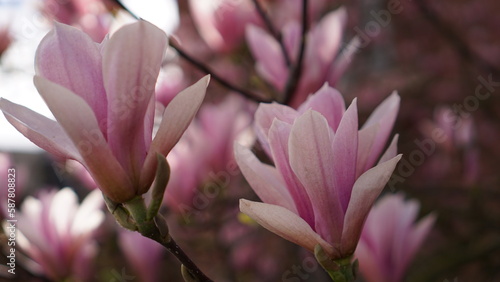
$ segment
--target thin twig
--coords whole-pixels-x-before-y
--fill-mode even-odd
[[[199,69],[207,74],[210,74],[212,79],[218,82],[223,86],[242,95],[247,98],[256,102],[272,102],[272,99],[266,99],[259,97],[259,96],[248,91],[231,83],[215,73],[215,72],[205,65],[188,54],[179,46],[171,40],[169,40],[169,44],[172,48],[176,50],[179,55]],[[118,0],[114,0],[119,6],[127,12],[133,17],[139,20],[141,18],[133,13]]]
[[[179,46],[171,39],[168,44],[174,49],[175,49],[180,56],[196,67],[207,74],[210,74],[212,79],[216,80],[218,82],[223,86],[231,90],[239,93],[245,97],[256,102],[271,102],[271,100],[262,98],[250,92],[231,83],[220,76],[207,66],[205,65],[188,54]]]
[[[278,41],[285,59],[287,66],[290,66],[292,62],[290,56],[287,51],[285,45],[283,41],[282,34],[277,30],[275,28],[272,22],[268,16],[268,15],[261,4],[260,4],[259,0],[253,0],[255,6],[259,14],[267,28],[271,33],[276,40]]]
[[[163,217],[158,215],[154,218],[148,218],[148,213],[144,199],[140,196],[139,196],[125,203],[119,208],[124,209],[125,214],[128,214],[127,219],[131,217],[134,226],[134,230],[138,232],[145,237],[149,238],[157,242],[163,246],[178,259],[194,279],[199,282],[212,282],[184,252],[173,239],[168,232],[168,226]],[[117,220],[120,215],[115,212],[113,215]],[[110,206],[107,201],[108,209],[110,209]],[[123,220],[118,220],[119,222],[123,222]]]
[[[212,280],[205,275],[197,266],[184,252],[177,244],[172,238],[167,242],[161,244],[174,255],[194,276],[195,277],[201,282],[211,282]]]
[[[286,86],[284,92],[284,99],[283,104],[288,105],[291,100],[296,89],[301,75],[306,43],[306,39],[308,28],[307,24],[308,22],[308,0],[302,0],[302,31],[300,45],[299,53],[297,61],[293,68],[290,72]]]

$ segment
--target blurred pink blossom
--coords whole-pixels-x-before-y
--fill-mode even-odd
[[[112,19],[112,16],[105,6],[110,4],[110,1],[102,0],[67,0],[63,1],[57,0],[44,0],[42,10],[44,14],[58,22],[77,27],[90,36],[95,42],[101,42],[109,31]]]
[[[455,172],[463,176],[462,180],[469,184],[473,183],[477,180],[479,173],[479,161],[478,150],[475,146],[475,129],[474,119],[466,113],[455,112],[449,107],[441,107],[435,110],[433,120],[427,120],[423,121],[418,125],[421,131],[431,143],[427,146],[429,151],[430,157],[429,162],[424,169],[429,177],[440,178],[451,174]]]
[[[416,200],[405,201],[402,194],[386,195],[376,203],[370,212],[366,220],[355,254],[359,261],[359,268],[361,273],[366,280],[370,282],[395,282],[403,280],[405,273],[413,258],[431,229],[435,219],[435,214],[429,215],[417,222],[416,221],[419,210],[419,204]]]
[[[240,203],[240,209],[270,231],[311,251],[319,243],[332,260],[347,257],[354,252],[366,217],[372,205],[386,184],[401,156],[397,154],[397,135],[384,154],[380,157],[387,142],[399,108],[400,97],[395,93],[382,102],[359,131],[356,99],[346,111],[343,98],[335,89],[325,85],[296,110],[280,104],[261,104],[256,113],[256,129],[258,137],[269,157],[274,161],[275,167],[260,162],[246,147],[236,144],[235,154],[239,167],[251,186],[264,203],[254,202],[242,199]]]
[[[184,71],[179,65],[171,63],[164,67],[161,71],[158,85],[157,85],[155,93],[157,101],[164,105],[168,105],[179,92],[188,86],[186,75]]]
[[[216,104],[205,104],[201,107],[198,115],[187,129],[185,134],[167,157],[171,170],[171,176],[165,193],[166,203],[172,208],[179,211],[181,207],[187,208],[193,206],[193,197],[201,184],[213,182],[222,183],[229,182],[231,177],[239,174],[234,161],[232,146],[235,140],[240,140],[245,137],[251,123],[251,107],[246,100],[236,95],[229,95],[222,101]],[[222,173],[227,179],[220,181],[217,177]],[[226,187],[217,187],[221,189]]]
[[[137,232],[133,232],[120,227],[119,232],[119,244],[121,249],[124,254],[127,261],[137,274],[140,277],[138,281],[149,282],[154,282],[159,281],[159,275],[162,271],[160,268],[163,255],[164,255],[164,249],[161,245]]]
[[[232,50],[239,46],[244,41],[245,26],[249,23],[257,24],[261,21],[251,1],[233,0],[213,0],[209,1],[203,0],[190,0],[189,3],[194,22],[200,34],[212,50],[220,52],[227,52]]]
[[[22,106],[13,103],[5,99],[0,99],[0,107],[9,122],[34,143],[58,157],[75,159],[84,165],[105,195],[115,202],[125,202],[148,191],[155,175],[156,162],[156,154],[166,155],[179,139],[196,113],[204,97],[209,78],[205,77],[176,96],[164,111],[162,121],[154,137],[152,133],[155,111],[154,89],[167,42],[167,37],[163,31],[144,21],[140,21],[121,28],[101,44],[94,43],[85,33],[73,28],[59,23],[41,42],[36,55],[36,66],[35,85],[58,122],[49,119]]]
[[[316,92],[327,80],[331,85],[336,82],[349,62],[353,52],[345,52],[339,56],[337,63],[334,62],[340,49],[343,31],[347,15],[345,9],[341,8],[326,15],[314,26],[308,31],[304,56],[303,71],[296,90],[293,95],[290,105],[295,108],[302,104],[309,94]],[[259,27],[248,25],[246,32],[247,42],[256,61],[256,69],[260,76],[274,86],[280,93],[285,89],[290,70],[286,63],[283,53],[278,41],[271,35]],[[301,27],[298,21],[293,21],[282,27],[283,39],[287,51],[294,63],[297,59],[300,45]]]
[[[17,241],[22,250],[41,267],[43,273],[50,279],[60,281],[67,279],[74,279],[71,281],[91,281],[93,277],[91,269],[93,260],[98,251],[98,247],[94,239],[94,234],[104,219],[104,214],[101,209],[103,201],[100,191],[96,190],[91,193],[79,204],[76,194],[69,188],[65,188],[59,191],[41,191],[38,198],[27,197],[22,204],[20,210],[17,214],[17,220],[18,236]]]
[[[440,131],[442,136],[442,142],[438,142],[447,151],[451,151],[463,147],[468,147],[472,143],[474,134],[473,121],[472,117],[465,118],[452,110],[450,107],[440,107],[434,111],[434,119],[423,121],[420,125],[421,131],[427,136],[431,138],[436,138],[436,131]]]
[[[231,220],[225,222],[218,235],[218,239],[226,246],[230,252],[229,257],[229,265],[234,270],[250,272],[253,276],[265,278],[273,277],[280,269],[280,263],[275,258],[286,252],[285,244],[278,244],[283,242],[276,242],[280,238],[269,238],[267,233],[254,231],[262,231],[256,229],[257,225],[253,222],[245,222],[239,209],[235,210],[226,210],[231,216]],[[268,249],[272,247],[272,252]]]

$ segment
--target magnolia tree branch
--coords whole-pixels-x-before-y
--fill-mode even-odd
[[[139,232],[140,234],[157,242],[163,246],[181,262],[182,267],[189,276],[190,281],[205,282],[212,282],[185,253],[169,234],[168,227],[163,217],[159,214],[151,215],[146,207],[144,200],[141,196],[139,196],[128,202],[114,207],[110,207],[109,200],[107,201],[108,208],[122,226],[131,230]],[[122,223],[125,221],[129,221],[130,225]],[[117,211],[122,211],[122,213],[118,215]]]
[[[256,102],[270,102],[273,100],[263,98],[255,94],[250,92],[243,88],[237,86],[226,80],[217,74],[211,69],[207,66],[201,62],[197,60],[188,54],[178,45],[172,40],[169,40],[169,44],[172,48],[176,50],[179,55],[180,56],[200,70],[207,74],[210,74],[212,79],[218,82],[223,86],[231,90],[239,93],[248,99],[252,100]]]
[[[255,7],[267,28],[273,36],[279,43],[286,62],[287,66],[290,66],[292,62],[290,56],[287,51],[285,45],[283,41],[282,34],[277,30],[275,28],[272,22],[268,16],[268,15],[264,9],[264,7],[260,4],[259,0],[253,0]]]
[[[211,281],[198,267],[187,255],[174,240],[171,236],[164,237],[159,230],[158,225],[152,224],[150,229],[151,233],[141,233],[142,235],[147,237],[159,243],[163,246],[178,259],[181,263],[188,271],[194,281],[207,282]]]
[[[214,71],[204,64],[188,54],[177,44],[170,38],[169,43],[170,46],[177,51],[177,52],[181,57],[206,74],[210,74],[212,79],[218,82],[223,86],[242,95],[246,98],[254,101],[258,103],[261,102],[272,102],[272,99],[263,98],[242,88],[237,86],[226,80],[214,72]],[[118,0],[114,0],[119,6],[133,17],[137,19],[142,19],[137,15],[136,15],[125,6]]]
[[[302,31],[301,36],[300,47],[298,57],[296,63],[290,71],[287,83],[285,87],[283,98],[284,97],[283,104],[287,105],[291,100],[296,89],[298,85],[300,77],[302,73],[302,67],[303,63],[306,44],[306,40],[308,28],[307,26],[308,20],[308,0],[302,0]]]
[[[170,235],[166,220],[158,212],[162,201],[164,197],[164,193],[170,177],[170,169],[165,157],[157,153],[158,164],[156,170],[156,175],[154,183],[151,189],[151,199],[149,205],[147,206],[142,196],[137,196],[131,200],[124,203],[116,203],[106,196],[104,196],[106,206],[121,226],[132,231],[136,231],[145,237],[149,238],[157,242],[163,246],[181,262],[181,269],[183,276],[186,281],[207,282],[211,281],[184,252],[177,244]]]

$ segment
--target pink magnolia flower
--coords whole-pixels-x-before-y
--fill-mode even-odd
[[[311,93],[315,92],[327,81],[332,84],[336,82],[346,67],[353,53],[347,52],[339,57],[338,62],[333,63],[341,46],[342,32],[347,16],[345,9],[339,9],[324,16],[319,23],[312,27],[307,36],[302,74],[290,105],[296,109],[307,97]],[[286,63],[282,50],[274,37],[260,28],[249,25],[246,31],[246,37],[251,51],[256,61],[256,69],[260,76],[271,84],[280,92],[284,90],[289,76],[290,68]],[[297,59],[300,45],[301,27],[298,21],[293,21],[284,26],[282,31],[287,52],[294,63]]]
[[[139,281],[148,282],[152,282],[159,281],[159,275],[161,272],[160,266],[164,252],[164,248],[156,242],[148,238],[143,236],[139,233],[130,231],[120,227],[119,232],[119,245],[124,254],[127,261],[140,278]]]
[[[41,191],[39,198],[27,197],[21,206],[20,210],[17,214],[18,242],[19,246],[26,252],[28,256],[40,266],[43,273],[52,280],[59,281],[70,279],[77,281],[91,281],[91,263],[99,250],[93,235],[104,219],[104,214],[101,209],[103,202],[100,192],[96,190],[91,193],[79,204],[76,194],[69,188],[65,188],[59,191]]]
[[[188,86],[187,78],[184,70],[179,65],[174,63],[170,63],[164,67],[160,73],[159,83],[157,84],[155,93],[156,99],[159,102],[163,105],[168,105],[178,93]]]
[[[57,121],[49,119],[26,108],[4,99],[0,99],[0,108],[10,123],[30,140],[47,151],[60,157],[75,159],[84,165],[94,179],[99,188],[113,201],[121,203],[129,200],[148,191],[155,175],[157,153],[165,156],[179,139],[197,111],[204,97],[209,78],[205,77],[192,86],[179,93],[164,111],[163,118],[153,139],[152,133],[155,107],[154,94],[155,85],[167,41],[166,33],[146,22],[140,21],[122,28],[101,44],[94,43],[85,33],[73,28],[59,23],[41,42],[36,55],[36,74],[34,79],[35,85]]]
[[[232,146],[235,140],[241,139],[249,128],[252,120],[248,102],[239,96],[231,95],[216,104],[205,104],[200,108],[199,113],[187,130],[185,134],[167,157],[172,173],[165,194],[165,201],[168,206],[177,211],[183,211],[196,207],[195,193],[201,185],[206,184],[206,189],[215,190],[215,186],[209,188],[210,185],[217,185],[217,191],[226,187],[233,176],[240,175],[234,161]]]
[[[237,47],[243,42],[246,24],[250,23],[257,24],[260,19],[251,1],[227,0],[213,0],[209,1],[203,0],[190,0],[189,3],[194,22],[200,34],[210,48],[216,51],[224,52],[230,51]]]
[[[437,142],[448,152],[453,151],[459,148],[469,147],[473,141],[474,137],[474,126],[472,117],[468,118],[463,118],[456,113],[455,114],[450,107],[442,107],[435,109],[433,121],[429,120],[423,121],[420,125],[421,132],[433,139],[441,139]],[[437,134],[440,138],[436,138]]]
[[[419,210],[419,206],[418,202],[413,200],[405,201],[403,194],[387,195],[377,202],[368,215],[355,255],[358,258],[360,271],[368,282],[391,282],[402,281],[406,270],[415,254],[423,242],[432,227],[435,220],[435,214],[429,215],[422,219],[417,224],[416,220]]]
[[[67,0],[63,1],[57,0],[45,0],[41,10],[45,13],[44,14],[58,22],[74,26],[80,29],[89,35],[93,40],[100,41],[105,37],[109,30],[111,24],[112,16],[107,9],[106,5],[110,5],[111,2],[104,0]]]
[[[457,173],[463,177],[458,177],[461,184],[471,184],[476,182],[480,170],[478,156],[478,150],[475,146],[475,135],[476,126],[473,118],[469,117],[465,118],[454,112],[448,107],[441,107],[435,110],[433,120],[425,120],[419,124],[420,130],[427,138],[420,142],[419,147],[430,157],[424,169],[424,173],[428,176],[427,180],[438,179],[448,176],[453,173]]]
[[[240,200],[240,209],[264,227],[288,240],[313,251],[319,243],[331,259],[336,259],[350,256],[354,251],[362,229],[364,221],[373,203],[389,179],[401,155],[396,156],[397,144],[397,135],[379,160],[393,126],[399,106],[399,96],[395,93],[385,100],[369,118],[363,127],[358,132],[358,117],[355,99],[346,111],[343,98],[336,90],[325,85],[296,110],[280,104],[261,104],[255,114],[257,135],[269,157],[274,161],[275,167],[262,163],[246,148],[236,145],[235,150],[236,159],[242,172],[254,190],[264,203]]]

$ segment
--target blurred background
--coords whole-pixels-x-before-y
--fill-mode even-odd
[[[302,0],[263,0],[257,1],[247,0],[125,1],[122,5],[110,0],[0,0],[0,96],[52,117],[33,85],[35,51],[40,41],[56,21],[71,25],[84,31],[96,42],[101,42],[106,34],[135,19],[132,15],[151,21],[171,36],[171,48],[167,51],[157,85],[156,98],[164,107],[180,91],[208,72],[213,74],[205,102],[192,125],[167,158],[172,168],[172,175],[162,212],[168,219],[172,235],[208,275],[218,281],[328,281],[326,275],[307,252],[260,227],[238,212],[238,198],[258,199],[238,171],[232,155],[232,145],[235,141],[252,147],[265,160],[265,155],[255,139],[252,128],[253,113],[259,101],[276,101],[295,106],[327,81],[343,94],[347,104],[357,96],[361,126],[380,102],[396,89],[401,97],[401,106],[393,132],[399,134],[399,150],[403,157],[381,197],[394,193],[419,202],[418,218],[434,213],[436,221],[406,270],[401,281],[500,281],[500,97],[500,17],[495,17],[495,11],[500,11],[500,2],[491,0],[472,1],[376,0],[352,1],[308,0],[307,29],[321,35],[317,39],[311,34],[306,43],[303,70],[291,92],[279,77],[262,72],[264,45],[253,46],[249,33],[250,24],[279,40],[293,24],[300,25],[302,18]],[[2,115],[0,119],[0,177],[3,194],[7,168],[16,168],[16,205],[19,209],[27,197],[39,197],[43,190],[71,187],[82,200],[96,186],[80,165],[71,161],[56,159],[39,149],[12,127]],[[142,246],[137,239],[128,241],[106,212],[105,222],[91,232],[96,247],[95,255],[88,256],[87,276],[74,276],[77,281],[181,281],[177,260],[162,250],[155,256],[132,249],[158,248],[154,245]],[[16,281],[47,281],[68,279],[48,272],[27,249],[19,248],[25,254],[18,260]],[[0,279],[13,279],[3,270]],[[373,281],[366,274],[358,281]],[[336,12],[335,18],[326,22],[328,16]],[[299,60],[291,56],[291,66]],[[149,278],[147,271],[157,273]],[[4,234],[2,245],[8,240]]]

